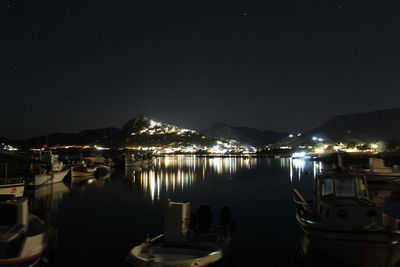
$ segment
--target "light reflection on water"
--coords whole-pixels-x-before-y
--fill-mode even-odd
[[[137,171],[127,168],[126,171],[126,176],[131,176],[133,184],[137,184],[148,197],[153,201],[160,200],[160,193],[174,192],[178,190],[182,190],[193,185],[197,181],[205,180],[210,173],[222,176],[226,175],[231,176],[238,172],[239,170],[248,169],[257,164],[257,160],[254,158],[232,157],[201,157],[193,155],[191,156],[169,156],[157,158],[154,160],[152,168],[142,171]]]
[[[179,190],[183,191],[184,189],[192,186],[197,182],[206,179],[208,175],[225,176],[230,178],[240,171],[253,169],[262,164],[272,167],[278,161],[278,168],[288,171],[291,183],[295,179],[300,181],[304,173],[312,172],[314,177],[322,171],[322,163],[308,160],[285,158],[281,158],[277,161],[273,159],[242,157],[203,157],[192,155],[190,156],[182,155],[176,156],[167,156],[154,159],[152,167],[146,170],[140,171],[128,168],[125,171],[125,175],[131,178],[133,184],[139,186],[144,193],[152,202],[159,201],[162,193],[167,194]]]

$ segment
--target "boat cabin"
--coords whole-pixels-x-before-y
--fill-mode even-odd
[[[356,228],[363,227],[370,224],[377,223],[381,223],[382,219],[381,209],[376,206],[369,198],[367,184],[365,177],[361,176],[349,175],[345,173],[329,173],[316,176],[314,191],[314,204],[315,214],[319,217],[321,221],[336,227],[345,228]]]
[[[26,231],[28,226],[29,217],[28,208],[28,204],[26,199],[20,199],[22,198],[5,200],[4,201],[3,196],[0,200],[0,215],[1,213],[0,220],[0,239],[6,240],[11,239],[16,235],[20,233],[20,231]]]

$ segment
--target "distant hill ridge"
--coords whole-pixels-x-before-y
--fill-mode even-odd
[[[289,134],[285,133],[277,132],[264,130],[264,131],[253,128],[247,127],[241,126],[243,127],[232,126],[227,124],[221,123],[214,123],[209,127],[201,132],[205,134],[216,138],[228,140],[232,139],[247,144],[259,147],[275,143],[287,136]]]
[[[376,142],[380,140],[391,140],[400,141],[400,108],[395,108],[391,109],[379,110],[375,111],[354,113],[336,116],[329,119],[320,125],[304,133],[301,137],[292,139],[288,138],[284,139],[279,143],[292,144],[313,144],[312,139],[313,136],[322,138],[329,142],[348,142],[365,143]]]
[[[121,130],[117,128],[113,127],[106,127],[108,128],[94,129],[84,130],[77,133],[55,133],[47,135],[36,137],[30,138],[25,140],[15,141],[24,147],[34,147],[40,145],[83,145],[95,143],[103,143],[108,142],[121,134]]]
[[[300,137],[287,138],[287,133],[260,130],[248,127],[240,127],[216,122],[206,129],[200,132],[188,129],[184,129],[160,122],[155,122],[143,115],[136,116],[124,124],[121,129],[113,127],[85,130],[78,133],[57,133],[16,141],[11,140],[1,136],[0,141],[8,143],[20,145],[24,147],[32,147],[45,144],[52,145],[72,145],[105,144],[109,145],[150,144],[188,143],[192,142],[205,145],[218,139],[229,140],[235,140],[241,143],[259,147],[271,144],[313,144],[312,137],[317,136],[333,142],[375,142],[383,139],[400,141],[400,108],[389,109],[335,116],[316,127],[306,132]]]

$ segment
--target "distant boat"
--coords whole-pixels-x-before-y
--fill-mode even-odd
[[[367,169],[350,169],[349,172],[357,174],[366,175],[367,181],[370,182],[381,182],[396,181],[400,181],[400,170],[396,170],[395,168],[385,166],[384,160],[383,159],[375,158],[369,158],[369,168]]]
[[[81,180],[85,178],[89,179],[90,178],[94,177],[95,173],[96,173],[97,167],[92,159],[94,158],[85,158],[85,159],[80,161],[80,162],[77,166],[73,166],[71,172],[71,176],[74,180],[74,178],[80,178],[77,180]]]
[[[164,220],[164,233],[148,240],[130,250],[128,261],[135,266],[157,266],[161,267],[174,266],[184,267],[201,266],[205,266],[220,261],[225,255],[228,249],[233,231],[230,210],[224,207],[221,221],[224,225],[214,230],[210,226],[212,215],[208,206],[202,206],[195,217],[190,218],[190,203],[178,203],[169,201],[166,210]]]
[[[13,199],[4,199],[0,200],[0,255],[0,266],[34,266],[40,263],[43,254],[47,246],[47,231],[43,221],[28,212],[28,200],[21,198]]]
[[[54,183],[58,183],[63,181],[66,176],[69,172],[69,169],[65,169],[64,163],[58,160],[58,155],[54,154],[50,151],[40,151],[36,159],[39,160],[44,161],[46,168],[42,167],[38,168],[40,173],[34,174],[32,179],[28,182],[28,186],[37,188],[38,187],[48,185]]]
[[[369,198],[367,182],[365,176],[360,176],[338,171],[329,173],[321,174],[316,176],[314,187],[314,200],[307,202],[302,196],[298,190],[294,188],[294,200],[296,207],[296,217],[303,231],[308,235],[316,237],[334,240],[339,240],[393,244],[397,244],[400,240],[400,234],[398,224],[396,218],[391,218],[391,220],[384,219],[382,207],[378,206],[373,202]]]
[[[29,185],[29,186],[38,187],[48,185],[54,183],[59,183],[63,181],[66,176],[69,172],[69,170],[63,170],[65,171],[60,171],[56,172],[56,171],[44,173],[45,174],[38,174],[34,176],[34,181],[30,182]]]
[[[72,177],[75,178],[77,177],[82,178],[87,178],[94,177],[97,168],[95,167],[77,166],[76,166],[72,168]]]

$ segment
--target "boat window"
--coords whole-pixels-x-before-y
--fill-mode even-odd
[[[335,182],[335,193],[337,197],[355,197],[356,193],[355,187],[354,180],[350,178],[349,179],[345,178],[340,178],[342,179],[336,179]]]
[[[324,178],[322,181],[322,196],[326,196],[332,194],[333,194],[333,182],[332,178]]]
[[[0,227],[3,226],[8,226],[13,225],[17,223],[17,210],[16,206],[12,205],[0,205],[0,215],[1,213],[0,220]]]

